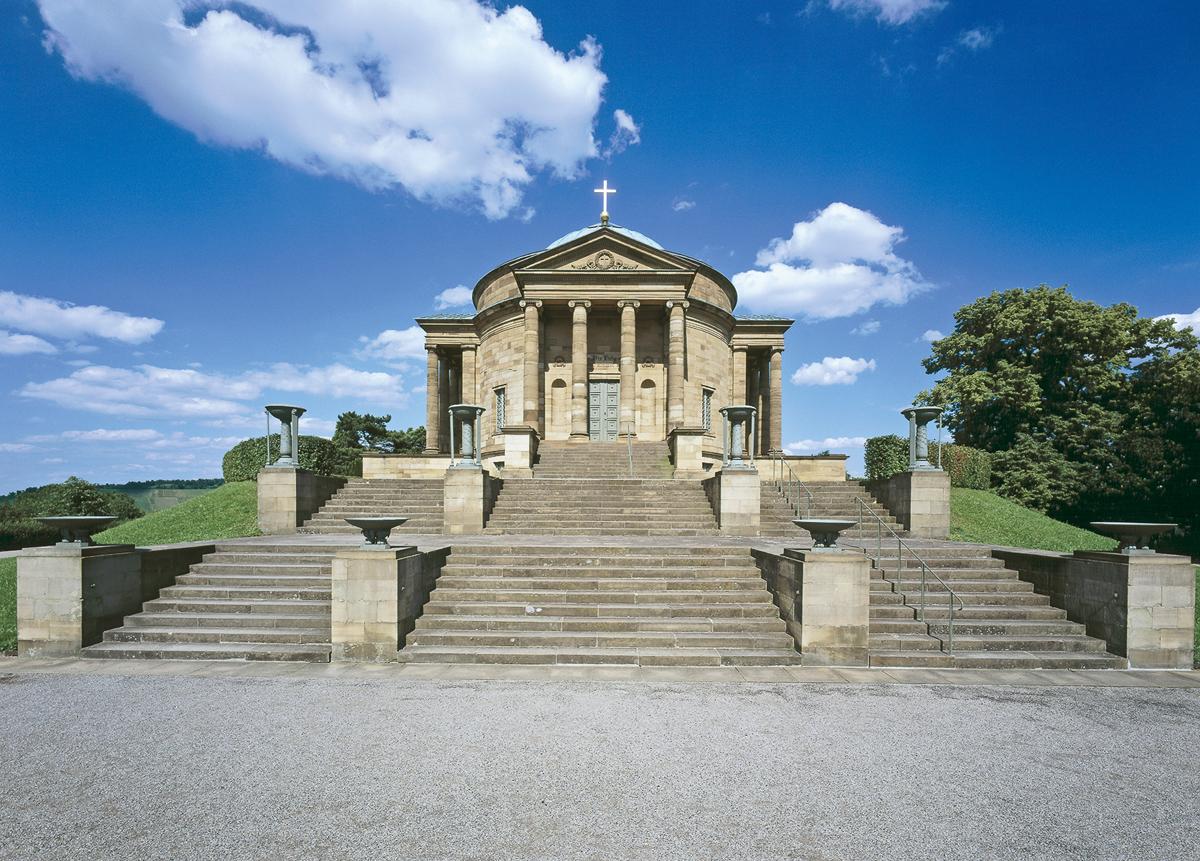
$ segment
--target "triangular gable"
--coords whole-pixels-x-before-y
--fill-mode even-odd
[[[693,272],[697,269],[694,263],[677,255],[649,246],[611,230],[600,228],[566,244],[533,254],[520,261],[519,271],[600,271],[617,272],[634,270],[655,271]]]

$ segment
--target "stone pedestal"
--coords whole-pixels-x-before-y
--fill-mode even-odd
[[[870,567],[867,558],[860,552],[847,550],[809,551],[788,549],[784,555],[799,562],[800,572],[797,600],[801,637],[802,664],[810,666],[869,666],[869,627]]]
[[[1149,669],[1192,669],[1195,610],[1195,576],[1189,557],[1161,554],[1128,554],[1113,552],[1077,551],[1072,555],[1037,551],[998,549],[992,553],[1033,585],[1038,594],[1048,595],[1052,604],[1066,611],[1069,619],[1084,624],[1088,635],[1103,639],[1109,652],[1128,658],[1131,667]]]
[[[707,476],[703,468],[702,449],[703,440],[706,432],[703,428],[688,428],[680,427],[672,430],[668,436],[674,470],[673,477],[677,479],[701,479]]]
[[[403,643],[405,618],[414,618],[421,605],[414,608],[409,606],[422,578],[422,556],[413,546],[382,549],[350,548],[337,551],[332,563],[331,590],[331,627],[332,661],[394,662]]]
[[[291,467],[272,467],[261,470],[257,477],[258,511],[258,526],[263,535],[294,534],[347,480],[341,477],[319,476],[306,469]]]
[[[533,464],[536,457],[538,435],[534,427],[510,426],[500,429],[504,439],[504,468],[503,473],[505,477],[529,478],[533,476]]]
[[[449,534],[478,534],[483,531],[485,516],[485,472],[482,468],[466,469],[455,468],[447,470],[444,481],[444,533]]]
[[[101,545],[59,544],[45,547],[25,548],[17,560],[17,608],[18,654],[23,657],[65,657],[78,655],[82,647],[100,641],[105,630],[120,626],[129,608],[136,608],[142,599],[141,566],[139,555],[132,545]]]
[[[869,491],[903,526],[913,537],[944,539],[949,538],[950,522],[950,475],[944,471],[929,469],[899,473],[888,478],[870,482]]]
[[[760,477],[757,471],[751,468],[727,469],[705,482],[721,532],[730,535],[755,536],[759,534],[761,516]]]

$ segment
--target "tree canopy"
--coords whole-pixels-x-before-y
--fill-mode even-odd
[[[351,410],[338,415],[333,441],[337,445],[354,449],[363,449],[393,453],[418,453],[422,450],[425,440],[424,427],[418,427],[397,431],[387,429],[387,424],[392,420],[390,415],[359,414]]]

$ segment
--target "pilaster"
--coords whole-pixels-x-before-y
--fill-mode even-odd
[[[572,379],[571,424],[570,441],[585,441],[589,440],[588,427],[588,310],[592,303],[587,300],[572,300],[567,303],[572,312]]]

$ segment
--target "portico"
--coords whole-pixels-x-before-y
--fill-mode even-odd
[[[782,450],[782,354],[785,334],[793,321],[781,317],[736,317],[736,290],[725,276],[701,261],[672,252],[642,234],[604,221],[566,235],[543,250],[505,262],[480,279],[473,289],[474,314],[425,316],[417,321],[427,335],[427,454],[449,451],[445,411],[451,403],[478,403],[488,409],[483,418],[484,456],[503,451],[505,428],[535,433],[539,440],[597,443],[630,437],[647,442],[667,440],[676,429],[701,434],[703,451],[714,457],[721,449],[718,409],[747,402],[759,409],[758,433],[747,443],[757,457]]]

